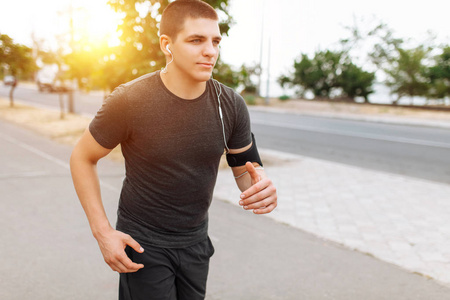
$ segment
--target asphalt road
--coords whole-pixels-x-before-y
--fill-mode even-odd
[[[388,124],[308,116],[295,114],[283,114],[262,112],[251,110],[252,124],[252,130],[257,136],[257,142],[260,147],[357,166],[365,168],[446,183],[450,183],[450,129]],[[16,88],[15,97],[30,104],[51,106],[59,109],[59,94],[39,93],[35,87],[20,87]],[[75,97],[75,112],[91,115],[95,114],[103,100],[103,95],[99,93],[92,95],[76,92]],[[0,96],[8,97],[8,88],[0,86]],[[62,98],[67,102],[67,95]]]
[[[445,183],[450,183],[450,129],[390,124],[317,117],[291,114],[280,114],[252,111],[252,130],[258,138],[258,146],[271,149],[352,165],[369,169],[404,175]]]

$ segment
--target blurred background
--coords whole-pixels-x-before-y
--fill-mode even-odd
[[[449,35],[450,22],[447,14],[450,4],[444,1],[394,1],[383,0],[371,3],[353,0],[327,1],[249,0],[245,1],[227,0],[221,1],[206,1],[216,8],[221,18],[224,38],[221,48],[221,59],[213,76],[242,92],[250,102],[254,96],[291,98],[326,99],[380,103],[417,104],[448,104],[449,86]],[[65,92],[70,89],[87,91],[102,90],[107,94],[118,85],[148,72],[160,69],[165,62],[158,45],[158,23],[161,12],[170,1],[114,0],[88,0],[34,1],[9,2],[0,12],[0,32],[2,41],[0,45],[0,78],[10,85],[14,79],[36,82],[41,90]]]
[[[357,1],[353,0],[207,0],[219,13],[223,37],[220,59],[214,71],[214,77],[238,91],[249,105],[252,125],[264,163],[279,192],[279,207],[268,216],[280,222],[257,223],[242,210],[213,200],[211,230],[217,249],[213,262],[208,299],[262,299],[300,299],[362,299],[448,299],[450,283],[450,113],[450,34],[450,1],[434,0],[422,1],[400,0]],[[163,67],[166,61],[159,47],[158,22],[168,0],[30,0],[12,1],[0,0],[0,186],[2,192],[0,225],[4,242],[0,247],[3,259],[0,280],[0,299],[115,299],[117,290],[117,278],[104,263],[73,189],[67,162],[74,145],[109,93],[118,85]],[[105,207],[113,224],[115,219],[118,197],[124,173],[120,149],[109,160],[103,160],[100,169]],[[220,170],[214,198],[236,203],[239,193],[227,168]],[[283,260],[265,259],[276,252]],[[415,274],[405,272],[384,262],[402,267]],[[342,251],[328,240],[347,247]],[[310,233],[307,237],[291,227]],[[256,253],[249,258],[241,253]],[[445,288],[435,282],[445,282]]]

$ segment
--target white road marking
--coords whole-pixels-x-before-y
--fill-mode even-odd
[[[22,142],[14,138],[9,136],[2,133],[0,133],[0,137],[5,140],[20,147],[41,157],[68,170],[70,170],[70,166],[67,162],[46,153],[28,144]],[[100,184],[104,187],[112,191],[117,193],[121,190],[114,186],[104,182],[100,180]]]
[[[22,178],[26,178],[30,177],[31,178],[35,177],[39,177],[51,175],[52,174],[48,172],[38,171],[32,171],[30,172],[12,173],[4,174],[0,174],[0,179]]]

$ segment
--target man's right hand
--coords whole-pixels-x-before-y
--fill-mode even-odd
[[[144,267],[144,265],[135,263],[127,256],[124,249],[125,249],[127,245],[134,249],[137,253],[143,253],[144,250],[131,236],[111,228],[104,232],[97,235],[96,238],[105,261],[110,267],[114,271],[121,273],[128,273],[135,272]]]
[[[84,133],[73,150],[70,160],[70,166],[75,189],[88,219],[93,235],[97,240],[105,262],[110,266],[112,270],[122,273],[131,272],[135,272],[144,267],[143,265],[134,263],[129,259],[124,250],[127,245],[141,254],[144,250],[135,240],[128,235],[113,229],[108,221],[102,201],[99,180],[96,167],[98,160],[104,157],[110,153],[112,149],[105,148],[97,142],[87,128]]]

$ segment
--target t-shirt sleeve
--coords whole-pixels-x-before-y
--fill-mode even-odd
[[[228,147],[231,149],[237,149],[242,148],[249,145],[252,141],[251,134],[251,129],[250,118],[247,106],[244,100],[240,95],[236,93],[235,96],[235,117],[234,124],[231,137],[228,141]]]
[[[108,149],[112,149],[127,138],[128,134],[127,113],[127,103],[125,95],[124,95],[121,87],[118,87],[108,96],[92,121],[89,126],[89,131],[97,142],[102,146]]]

